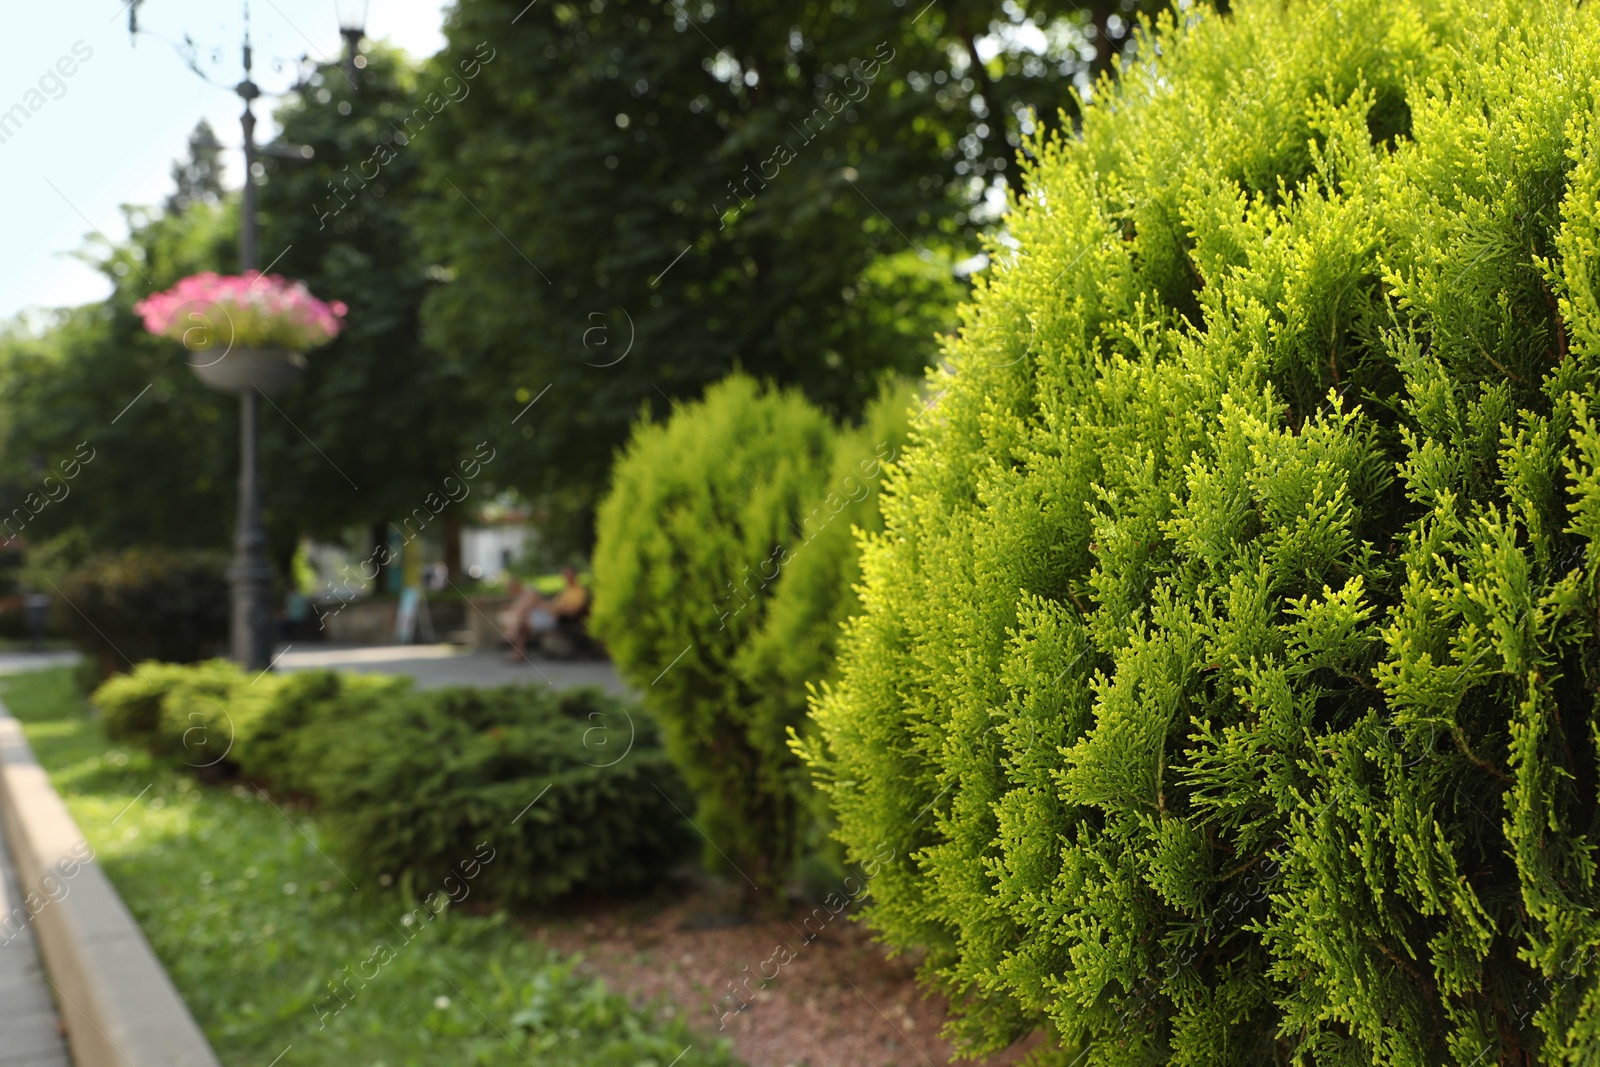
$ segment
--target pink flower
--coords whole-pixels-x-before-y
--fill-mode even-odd
[[[337,336],[349,308],[341,301],[326,303],[313,296],[303,283],[253,271],[241,276],[220,276],[212,272],[201,272],[182,279],[169,290],[151,295],[133,306],[148,332],[180,341],[190,348],[239,345],[284,347],[299,351],[325,343]]]

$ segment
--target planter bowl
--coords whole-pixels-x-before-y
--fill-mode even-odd
[[[298,381],[307,364],[302,354],[281,348],[236,346],[218,358],[212,359],[207,353],[193,353],[190,357],[191,370],[208,386],[219,391],[241,393],[253,388],[264,394],[280,393]]]

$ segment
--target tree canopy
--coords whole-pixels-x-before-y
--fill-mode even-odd
[[[448,48],[432,63],[433,91],[409,134],[425,158],[429,195],[416,212],[425,247],[449,281],[429,295],[427,322],[438,344],[475,368],[470,384],[498,419],[508,419],[548,386],[548,400],[523,424],[513,460],[525,489],[602,488],[611,457],[642,405],[660,413],[734,369],[800,388],[833,414],[855,416],[886,373],[918,373],[937,357],[936,330],[948,328],[967,285],[952,272],[994,210],[1016,150],[1038,119],[1075,110],[1071,92],[1120,45],[1130,18],[1126,6],[971,2],[915,8],[883,0],[834,4],[779,2],[674,4],[653,0],[528,5],[510,0],[462,0],[447,20]]]
[[[279,526],[326,536],[346,527],[399,521],[421,505],[484,434],[467,439],[475,424],[472,394],[464,388],[463,372],[424,345],[418,320],[420,307],[432,283],[405,214],[419,194],[419,156],[395,141],[416,99],[416,73],[398,52],[374,45],[365,52],[366,65],[352,76],[343,66],[324,66],[275,114],[282,133],[263,158],[260,255],[278,272],[304,281],[318,297],[347,303],[346,329],[335,341],[312,354],[306,380],[263,419],[265,461],[275,487],[271,499]]]
[[[385,165],[377,181],[342,184],[392,135],[389,124],[407,113],[416,74],[397,53],[374,47],[355,87],[338,67],[323,67],[276,112],[282,136],[264,148],[259,220],[263,266],[305,281],[316,295],[350,305],[349,328],[335,342],[310,354],[308,373],[295,389],[260,406],[264,518],[281,565],[303,533],[333,538],[348,528],[401,520],[424,502],[462,457],[472,410],[455,369],[423,346],[417,314],[429,281],[403,213],[417,186],[417,156],[404,152]],[[179,345],[147,335],[132,308],[139,299],[199,270],[235,273],[238,268],[238,195],[220,193],[218,141],[203,124],[191,139],[191,157],[172,168],[176,185],[164,212],[128,208],[131,236],[121,247],[91,246],[91,255],[114,289],[104,302],[60,312],[38,335],[14,328],[3,345],[7,382],[0,463],[0,503],[17,507],[54,462],[85,442],[97,453],[71,485],[72,503],[41,510],[28,524],[32,541],[77,527],[93,547],[149,544],[221,547],[231,531],[237,457],[237,403],[194,380]]]
[[[919,371],[938,357],[937,334],[952,328],[979,232],[994,220],[1028,132],[1077,111],[1075,96],[1124,44],[1136,4],[972,1],[916,7],[891,1],[674,5],[657,0],[599,0],[586,6],[463,0],[447,16],[447,48],[418,74],[396,53],[374,45],[360,71],[324,64],[276,113],[283,135],[261,153],[261,263],[351,307],[347,334],[312,356],[306,382],[262,410],[265,516],[277,544],[411,515],[466,448],[487,438],[506,456],[492,480],[545,499],[579,531],[641,406],[660,416],[734,369],[801,390],[833,416],[855,417],[886,375]],[[116,497],[38,518],[37,532],[79,522],[101,542],[224,542],[236,431],[229,403],[188,381],[178,355],[141,334],[130,306],[192,270],[235,271],[236,197],[222,192],[219,137],[201,123],[161,213],[138,210],[127,246],[94,252],[116,289],[105,303],[64,313],[46,336],[7,342],[13,384],[4,463],[20,495],[31,464],[77,440],[127,386],[173,418],[116,453],[143,504],[123,523]]]
[[[0,416],[0,504],[9,516],[20,506],[32,513],[25,528],[13,528],[34,543],[76,528],[92,546],[109,547],[156,543],[179,547],[218,547],[228,542],[237,456],[237,422],[233,407],[194,378],[179,346],[146,334],[133,303],[187,275],[237,261],[236,210],[198,201],[172,216],[128,208],[131,237],[122,247],[92,246],[90,254],[114,288],[104,302],[58,311],[37,334],[15,327],[0,343],[0,373],[5,377]],[[90,453],[59,499],[41,507],[28,503],[29,494],[44,493],[44,478],[82,448]]]

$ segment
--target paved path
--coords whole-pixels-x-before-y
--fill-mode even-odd
[[[17,909],[26,917],[25,894],[21,894],[0,824],[0,913],[12,917],[10,927],[0,921],[0,1067],[71,1067],[65,1044],[60,1034],[58,1017],[41,965],[30,922],[18,924],[13,912]]]
[[[308,643],[285,645],[275,660],[275,669],[286,672],[316,669],[336,669],[364,673],[410,675],[422,690],[454,685],[490,687],[512,684],[548,684],[562,690],[591,684],[619,696],[629,692],[610,661],[559,661],[530,656],[527,661],[507,662],[503,652],[489,649],[471,650],[446,644],[361,646]]]
[[[4,819],[0,817],[0,1067],[71,1067],[57,1014],[44,974],[27,911],[5,837]],[[75,661],[76,653],[4,653],[0,655],[0,675],[69,664]],[[16,914],[19,908],[23,921],[19,923]]]
[[[63,651],[25,652],[0,652],[0,676],[25,671],[73,665],[81,658],[76,651]]]
[[[504,650],[472,649],[446,644],[424,645],[348,645],[310,642],[280,647],[273,667],[286,672],[316,669],[331,669],[412,676],[422,690],[457,685],[490,687],[512,684],[550,684],[561,690],[590,685],[621,696],[629,692],[609,660],[552,660],[536,656],[514,662],[506,661]],[[79,658],[78,652],[0,652],[0,675],[75,664]],[[9,1067],[1,1058],[0,1067]]]

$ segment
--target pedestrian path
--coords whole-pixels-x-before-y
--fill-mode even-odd
[[[548,685],[558,690],[593,685],[615,695],[627,695],[627,688],[610,662],[602,660],[556,661],[532,655],[509,660],[504,650],[484,648],[473,650],[444,644],[355,646],[324,643],[298,643],[280,648],[273,662],[276,669],[285,673],[319,669],[411,676],[419,689],[459,686],[492,687],[508,685]]]
[[[0,652],[0,675],[72,665],[78,662],[80,655],[74,651],[52,651],[40,652],[22,651],[20,652]]]
[[[52,997],[40,961],[37,946],[25,903],[26,894],[21,890],[4,834],[4,820],[0,817],[0,1067],[71,1067]]]
[[[34,933],[6,837],[4,812],[0,810],[0,1067],[70,1067],[71,1062],[61,1032],[53,999],[43,970]],[[71,664],[79,658],[75,652],[0,653],[0,675]]]

